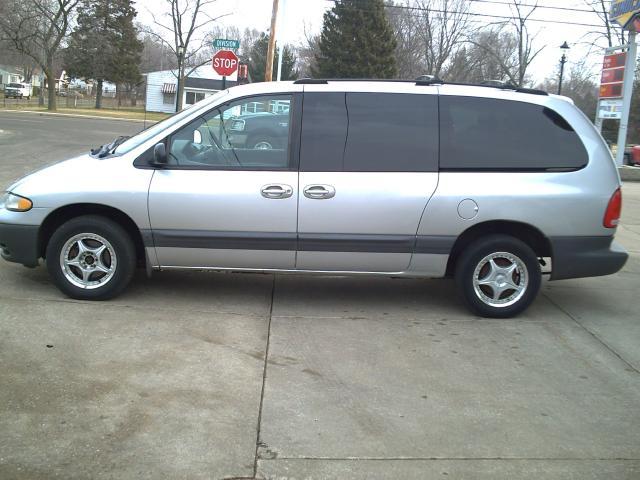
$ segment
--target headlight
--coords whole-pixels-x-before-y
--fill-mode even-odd
[[[244,131],[245,127],[245,121],[243,120],[232,120],[230,128],[230,130],[235,131]]]
[[[27,198],[8,192],[0,197],[0,208],[4,207],[6,209],[12,211],[21,212],[25,212],[29,210],[33,207],[32,201]]]

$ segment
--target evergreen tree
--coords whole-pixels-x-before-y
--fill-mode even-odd
[[[96,80],[97,85],[96,96],[96,108],[101,108],[102,93],[104,81],[137,83],[140,77],[138,67],[143,44],[137,37],[137,32],[133,23],[136,13],[131,0],[82,0],[79,10],[76,28],[72,34],[69,44],[65,52],[65,68],[70,76]]]
[[[252,82],[265,82],[266,62],[269,38],[268,34],[263,32],[254,42],[249,51],[249,55],[247,60],[249,72]],[[298,77],[295,68],[296,59],[292,51],[288,45],[283,48],[283,60],[282,65],[281,80],[292,80]],[[273,78],[277,78],[277,68],[279,56],[279,50],[276,43],[273,67]]]
[[[324,22],[319,44],[319,52],[316,57],[316,67],[312,69],[313,75],[322,78],[393,78],[397,71],[394,54],[396,46],[394,35],[386,16],[383,0],[339,0],[324,16]]]

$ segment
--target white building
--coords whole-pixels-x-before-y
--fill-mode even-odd
[[[146,73],[146,107],[147,111],[174,113],[176,108],[177,76],[177,70],[166,70]],[[222,89],[223,79],[213,71],[211,65],[205,65],[198,68],[185,79],[183,102],[185,108]],[[226,89],[236,84],[236,77],[227,77]]]

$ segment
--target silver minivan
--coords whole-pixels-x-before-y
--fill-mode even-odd
[[[9,186],[0,203],[0,249],[4,259],[33,267],[44,259],[53,281],[63,293],[73,298],[103,300],[116,296],[129,284],[136,267],[154,270],[183,269],[377,275],[413,277],[454,277],[463,299],[477,315],[508,318],[525,310],[537,296],[544,273],[553,280],[613,274],[621,269],[629,256],[613,239],[621,209],[620,179],[608,147],[589,120],[566,98],[514,87],[456,85],[429,79],[410,82],[318,80],[307,79],[294,82],[261,83],[235,87],[212,96],[130,138],[120,138],[89,153],[40,170]]]

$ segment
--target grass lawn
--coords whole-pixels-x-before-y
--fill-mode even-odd
[[[25,110],[41,112],[72,114],[98,116],[108,118],[115,118],[132,119],[154,121],[159,121],[168,117],[168,114],[155,112],[146,112],[146,118],[144,110],[137,108],[106,109],[84,108],[74,108],[60,107],[54,112],[49,112],[46,107],[40,107],[30,102],[13,102],[4,104],[4,102],[0,101],[0,112],[4,109],[9,110]]]

